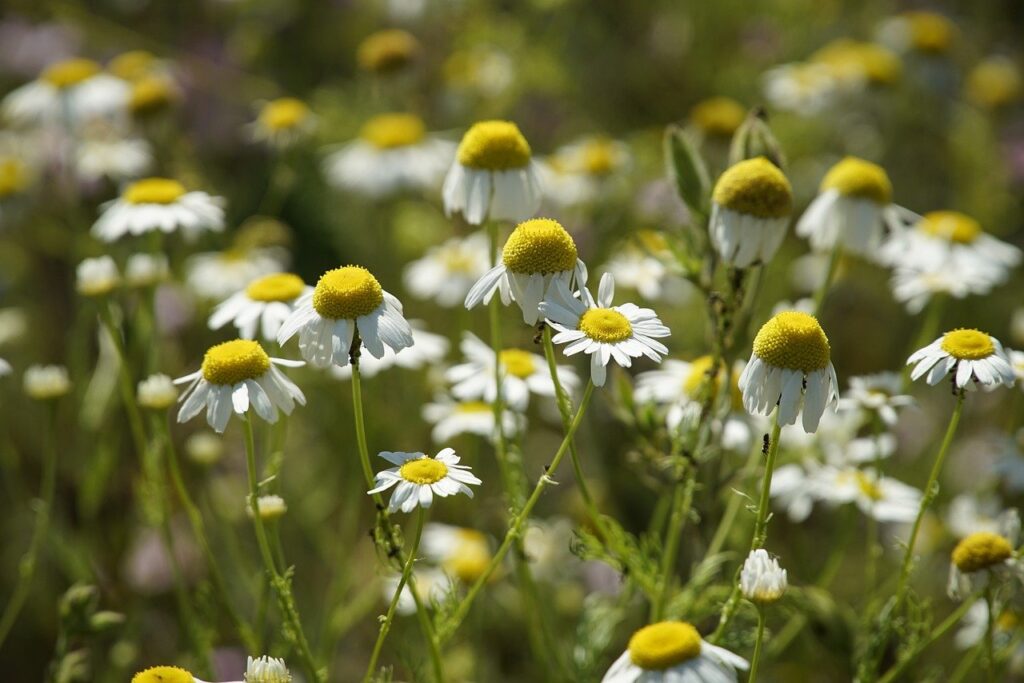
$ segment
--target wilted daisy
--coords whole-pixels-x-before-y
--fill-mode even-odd
[[[244,679],[245,683],[291,683],[292,677],[283,659],[270,657],[265,655],[258,658],[247,657],[246,671]]]
[[[179,400],[182,404],[178,414],[178,423],[190,420],[205,408],[208,423],[220,434],[224,431],[232,412],[243,415],[251,408],[263,419],[271,423],[278,420],[278,409],[290,416],[296,402],[305,406],[304,393],[275,366],[297,367],[304,364],[300,361],[294,361],[269,357],[258,342],[238,339],[222,343],[209,348],[204,357],[200,370],[175,380],[175,384],[189,383]]]
[[[121,277],[115,262],[109,255],[92,258],[88,258],[79,263],[76,269],[76,289],[82,296],[93,297],[103,296],[113,291],[121,283]]]
[[[784,238],[792,210],[793,199],[790,184],[783,173],[764,156],[737,163],[725,171],[715,184],[709,229],[712,243],[723,260],[739,268],[769,261],[776,252]]]
[[[476,123],[465,134],[458,148],[456,159],[444,180],[443,197],[446,215],[461,213],[468,223],[478,225],[488,220],[502,220],[521,221],[535,214],[541,202],[541,193],[535,163],[532,159],[530,146],[514,122],[493,120]]]
[[[704,641],[694,626],[686,622],[676,621],[665,621],[643,627],[634,633],[630,640],[626,651],[615,661],[602,679],[602,683],[736,683],[738,670],[746,670],[749,666],[746,660],[725,649]]]
[[[366,268],[350,265],[331,270],[323,274],[312,291],[302,295],[295,303],[295,309],[282,325],[277,336],[278,343],[282,345],[293,336],[299,334],[299,347],[303,357],[314,367],[325,368],[332,363],[339,366],[347,365],[354,337],[357,332],[363,347],[375,358],[383,357],[386,345],[396,352],[413,344],[412,330],[402,314],[402,306],[398,299],[383,289],[375,277]]]
[[[1017,557],[1015,550],[1020,530],[1020,519],[1015,510],[1010,510],[1000,518],[998,531],[977,531],[963,538],[952,551],[951,562],[947,591],[952,599],[960,599],[992,579],[1003,580],[1013,577],[1024,582],[1024,567]]]
[[[400,70],[411,62],[420,51],[419,41],[409,32],[399,29],[386,29],[370,34],[358,46],[356,55],[358,64],[363,70],[378,74],[387,74]]]
[[[496,426],[493,406],[482,401],[466,401],[456,402],[445,396],[438,396],[434,401],[423,406],[422,415],[425,420],[434,425],[431,436],[435,443],[444,443],[459,435],[472,434],[494,440],[496,433]],[[502,415],[502,430],[506,437],[514,436],[525,429],[525,418],[505,408]]]
[[[777,314],[762,326],[755,338],[751,357],[738,380],[747,412],[768,416],[778,406],[777,420],[779,425],[793,425],[801,412],[804,432],[814,433],[827,406],[835,407],[838,401],[838,381],[830,357],[830,346],[826,335],[816,319],[805,313],[790,311]]]
[[[123,81],[104,72],[99,64],[89,59],[75,58],[51,64],[33,81],[13,90],[2,101],[2,113],[6,119],[18,126],[34,126],[55,124],[67,118],[66,124],[76,125],[92,118],[116,115],[124,110],[129,94],[129,86]]]
[[[103,212],[92,228],[92,234],[103,241],[112,242],[126,235],[140,235],[155,231],[170,233],[180,229],[190,240],[204,231],[221,231],[224,227],[224,200],[201,191],[189,191],[178,181],[165,178],[148,178],[131,183],[125,187],[119,198],[103,205]]]
[[[500,350],[497,359],[502,377],[501,390],[502,401],[513,410],[526,411],[531,393],[553,398],[556,394],[545,357],[514,348]],[[495,356],[493,349],[470,332],[464,332],[460,348],[467,361],[447,369],[445,379],[452,384],[451,394],[461,401],[480,400],[489,403],[496,401]],[[579,380],[574,370],[565,366],[557,366],[558,379],[565,391],[572,393],[578,386]]]
[[[438,523],[429,523],[423,528],[421,547],[423,555],[429,560],[437,564],[450,576],[468,584],[479,578],[487,568],[492,558],[491,548],[486,535],[477,530]]]
[[[299,297],[312,291],[312,287],[307,286],[299,276],[289,273],[274,273],[253,281],[243,290],[236,293],[218,305],[212,313],[208,321],[210,329],[217,330],[231,322],[238,329],[240,338],[254,339],[258,328],[262,340],[274,341],[282,324],[292,313],[294,304]]]
[[[150,376],[138,383],[137,394],[137,402],[142,407],[154,410],[164,410],[174,404],[178,396],[178,392],[171,378],[167,375],[158,373]]]
[[[206,252],[193,255],[186,262],[186,282],[191,290],[200,298],[221,301],[239,291],[258,278],[284,270],[288,264],[287,252],[277,248],[236,248],[216,252]]]
[[[897,373],[886,372],[863,376],[849,377],[848,391],[838,404],[838,409],[860,409],[872,415],[876,415],[888,426],[894,426],[898,420],[897,410],[914,404],[914,400],[911,396],[903,394],[902,379]]]
[[[316,119],[306,104],[297,98],[283,97],[264,103],[255,121],[250,128],[253,139],[265,142],[277,147],[287,147],[310,135],[316,126]]]
[[[381,452],[377,455],[397,466],[377,473],[374,481],[378,485],[367,493],[376,494],[395,487],[388,506],[390,512],[400,511],[408,513],[417,507],[430,508],[434,495],[445,497],[462,493],[472,498],[474,494],[468,485],[480,485],[482,481],[472,474],[469,467],[458,464],[460,459],[452,448],[445,448],[432,458],[423,453]]]
[[[427,251],[420,259],[411,262],[404,268],[403,281],[407,290],[418,299],[429,299],[444,307],[451,307],[461,305],[470,289],[490,269],[490,257],[487,234],[477,232],[464,238],[455,237]]]
[[[359,137],[328,155],[324,162],[324,171],[328,181],[334,186],[374,197],[382,197],[404,190],[432,190],[438,186],[455,153],[455,144],[427,133],[423,121],[415,115],[406,113],[388,113],[375,116],[363,125]]]
[[[740,587],[741,593],[746,599],[759,604],[764,604],[776,602],[782,597],[788,586],[786,570],[781,568],[777,559],[770,556],[766,550],[760,548],[751,551],[742,566],[740,577]]]
[[[58,398],[67,394],[72,389],[67,367],[59,365],[32,365],[25,370],[23,377],[23,387],[26,395],[35,400],[48,400]]]
[[[979,386],[988,391],[1002,385],[1012,386],[1016,378],[1001,343],[994,337],[975,329],[956,329],[945,334],[927,346],[914,352],[907,360],[907,365],[915,365],[911,375],[913,381],[926,375],[927,384],[936,385],[950,373],[954,373],[956,388],[973,390]]]
[[[162,254],[137,253],[129,256],[125,264],[124,275],[125,284],[130,287],[152,287],[166,280],[170,273],[169,263],[166,256]]]
[[[414,370],[426,367],[434,367],[441,363],[448,351],[450,344],[447,337],[426,331],[423,321],[409,320],[412,333],[413,344],[397,352],[386,346],[384,355],[379,359],[369,355],[361,355],[359,366],[361,378],[369,378],[392,367],[398,367]],[[332,376],[342,379],[349,379],[351,375],[351,365],[340,367],[334,364],[330,369]]]

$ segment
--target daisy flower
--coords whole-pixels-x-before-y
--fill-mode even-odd
[[[190,420],[205,408],[207,421],[218,434],[224,431],[232,412],[243,416],[251,408],[263,419],[271,423],[277,422],[279,409],[289,416],[297,403],[305,406],[305,397],[301,390],[275,366],[300,367],[302,362],[269,357],[257,341],[236,339],[210,347],[204,357],[200,370],[174,380],[175,384],[189,384],[178,400],[182,404],[177,417],[179,423]]]
[[[373,117],[362,126],[359,138],[350,142],[328,155],[324,162],[324,171],[328,181],[334,186],[376,198],[384,197],[403,190],[431,190],[437,187],[455,152],[455,143],[427,134],[423,120],[413,114],[401,113],[388,113]]]
[[[1021,382],[1021,389],[1024,390],[1024,351],[1006,349],[1007,360],[1008,360],[1014,373],[1016,379]]]
[[[903,304],[910,314],[915,315],[921,312],[934,296],[942,294],[961,299],[973,294],[987,294],[994,284],[990,273],[979,270],[963,272],[941,269],[935,271],[901,267],[897,266],[894,270],[889,284],[895,301]]]
[[[154,286],[168,279],[170,272],[169,264],[166,256],[162,254],[137,253],[129,256],[126,261],[124,272],[124,281],[127,286],[141,288]]]
[[[952,371],[955,385],[959,389],[974,390],[979,385],[987,392],[1001,385],[1013,386],[1015,376],[1001,343],[994,337],[975,329],[956,329],[947,333],[927,346],[914,352],[907,360],[907,365],[915,365],[911,375],[913,381],[926,375],[928,385],[936,385]]]
[[[246,666],[245,683],[291,683],[292,677],[283,659],[266,656],[255,658],[248,656]]]
[[[323,274],[313,290],[302,295],[295,303],[295,309],[282,325],[277,336],[278,343],[282,345],[293,336],[299,334],[299,347],[303,357],[314,367],[325,368],[333,363],[339,366],[347,366],[354,337],[357,333],[363,347],[374,357],[380,359],[384,356],[386,346],[397,352],[414,344],[411,328],[402,313],[402,305],[398,299],[383,289],[375,277],[366,268],[350,265],[331,270]]]
[[[838,83],[831,70],[823,64],[807,63],[793,63],[776,66],[762,75],[762,87],[766,100],[776,109],[798,113],[804,116],[820,113],[830,107],[836,100],[838,93]]]
[[[438,523],[429,523],[423,528],[421,549],[425,558],[438,565],[449,575],[467,584],[471,584],[487,569],[492,558],[491,548],[486,535],[477,530]]]
[[[751,357],[738,380],[747,412],[768,416],[778,406],[777,420],[779,425],[795,424],[798,413],[802,413],[802,425],[805,432],[814,433],[827,406],[832,406],[833,411],[838,401],[838,381],[830,357],[830,347],[827,337],[815,317],[805,313],[790,311],[777,314],[762,326],[755,338]]]
[[[287,252],[277,248],[233,248],[218,252],[206,252],[193,255],[186,261],[186,283],[193,292],[202,299],[221,301],[239,291],[258,278],[281,271],[287,267]]]
[[[740,590],[744,598],[758,604],[766,604],[778,601],[784,594],[788,586],[786,570],[781,568],[777,559],[770,556],[766,550],[759,548],[750,552],[742,567],[740,577]]]
[[[495,120],[476,123],[465,134],[458,148],[456,158],[445,179],[442,192],[446,216],[461,212],[466,222],[478,226],[488,220],[502,220],[521,221],[535,214],[541,202],[541,192],[535,163],[532,159],[530,146],[516,125],[512,122]]]
[[[141,138],[125,137],[112,131],[90,133],[76,143],[75,150],[75,173],[82,183],[94,183],[104,178],[119,182],[140,177],[152,166],[153,160],[152,150],[148,142]]]
[[[76,125],[90,119],[111,116],[124,111],[129,95],[129,86],[123,81],[104,72],[100,64],[88,59],[76,58],[51,64],[34,80],[11,91],[4,99],[0,107],[5,118],[16,125],[26,127],[55,124],[68,117],[67,123]]]
[[[841,410],[860,409],[871,415],[876,415],[887,425],[891,427],[895,425],[898,419],[897,410],[913,405],[915,400],[910,396],[903,394],[902,379],[898,373],[884,372],[870,375],[850,377],[848,389],[844,398],[840,400],[837,407]]]
[[[880,41],[892,48],[901,52],[914,50],[925,54],[936,55],[948,52],[952,45],[957,33],[956,25],[948,18],[935,12],[914,10],[903,12],[887,19],[878,27],[877,36]]]
[[[502,379],[501,395],[507,406],[516,411],[526,411],[531,393],[548,397],[555,397],[555,386],[551,379],[546,359],[542,356],[518,349],[510,348],[501,350],[497,357],[501,369]],[[492,403],[496,400],[495,357],[493,349],[470,332],[464,332],[460,348],[467,361],[447,369],[445,379],[452,384],[451,394],[461,401],[477,400]],[[579,380],[574,370],[560,365],[556,370],[562,387],[570,394],[578,388]]]
[[[975,532],[982,531],[998,533],[1003,525],[1003,517],[1006,513],[1002,512],[1000,503],[997,497],[993,495],[982,496],[969,493],[961,493],[954,497],[950,503],[945,516],[945,523],[950,532],[959,539],[964,538]]]
[[[356,56],[358,65],[364,70],[376,74],[385,74],[392,73],[401,69],[411,62],[420,52],[420,43],[413,35],[403,29],[385,29],[373,33],[366,37],[358,46]]]
[[[423,257],[408,264],[403,271],[403,282],[407,290],[418,299],[429,299],[444,307],[453,307],[461,304],[472,287],[490,269],[490,253],[487,235],[482,232],[477,232],[464,238],[455,237],[427,251]]]
[[[396,608],[397,613],[408,616],[417,613],[417,602],[412,591],[410,584],[415,584],[416,595],[423,602],[428,604],[435,603],[440,603],[451,593],[455,590],[455,585],[452,577],[441,569],[417,565],[413,568],[411,580],[406,582],[402,589]],[[382,594],[385,601],[390,603],[400,583],[400,574],[395,573],[384,577],[381,584]]]
[[[634,395],[636,403],[652,403],[669,406],[666,416],[666,424],[670,430],[676,431],[682,424],[699,418],[708,389],[712,386],[709,381],[712,362],[711,355],[705,355],[690,362],[677,360],[665,360],[658,369],[637,374]],[[743,421],[729,417],[721,427],[731,445],[739,445],[749,440],[750,427]],[[743,410],[742,395],[738,387],[738,379],[742,371],[742,363],[738,362],[729,374],[730,408],[734,411]],[[714,380],[714,393],[722,391],[726,373],[720,368]]]
[[[312,288],[306,285],[299,276],[288,273],[274,273],[253,281],[243,290],[236,293],[218,305],[212,313],[208,321],[209,328],[213,330],[219,329],[231,322],[238,329],[240,337],[244,339],[254,339],[258,328],[262,339],[270,341],[274,340],[283,322],[291,315],[295,301],[303,295],[311,292]]]
[[[255,121],[250,125],[250,131],[254,140],[267,143],[274,147],[281,148],[288,147],[309,136],[316,127],[316,118],[305,103],[294,97],[283,97],[264,103]]]
[[[712,209],[709,228],[712,243],[722,259],[735,267],[744,268],[756,263],[766,263],[772,258],[784,239],[792,210],[793,199],[790,183],[782,172],[764,156],[739,162],[727,169],[717,181],[712,196]]]
[[[164,374],[154,374],[139,382],[137,389],[137,403],[142,407],[153,410],[164,410],[173,405],[178,397],[178,392],[171,378]]]
[[[482,401],[466,401],[456,402],[445,396],[438,396],[434,401],[423,406],[422,413],[423,419],[434,425],[431,436],[435,443],[444,443],[459,435],[471,434],[491,439],[495,438],[496,428],[493,406]],[[505,408],[502,417],[502,429],[507,438],[525,430],[525,418]]]
[[[462,493],[472,498],[474,494],[468,485],[480,485],[482,481],[472,474],[468,466],[458,464],[460,459],[452,448],[445,448],[432,458],[423,453],[381,452],[377,455],[397,466],[377,473],[375,479],[376,487],[367,492],[372,495],[395,488],[388,505],[389,512],[401,511],[407,513],[412,512],[417,507],[430,508],[434,495],[445,497]]]
[[[166,73],[151,73],[132,82],[131,87],[128,109],[134,117],[141,119],[156,115],[173,105],[182,98],[181,90],[175,81]]]
[[[284,515],[287,511],[287,505],[285,501],[281,496],[272,494],[257,497],[257,507],[261,520],[270,521],[278,519]],[[246,514],[249,518],[253,518],[253,511],[247,495],[244,506]]]
[[[627,649],[612,665],[603,678],[601,683],[736,683],[738,670],[745,670],[749,667],[746,660],[725,649],[704,641],[695,627],[689,623],[678,621],[665,621],[646,626],[635,632],[630,639]]]
[[[977,531],[963,538],[952,551],[951,562],[947,591],[951,598],[958,600],[992,579],[1003,581],[1012,577],[1024,582],[1024,566],[1017,557],[1015,550],[1020,530],[1020,520],[1016,510],[1009,510],[1000,517],[998,531]]]
[[[742,124],[747,117],[747,110],[737,101],[728,97],[716,96],[700,101],[691,108],[689,114],[689,122],[692,128],[699,132],[702,136],[728,141]]]
[[[543,162],[537,164],[544,196],[549,201],[558,206],[567,207],[588,203],[598,198],[610,189],[609,183],[617,175],[620,179],[630,165],[631,157],[628,147],[624,143],[601,136],[596,136],[582,139],[559,148]]]
[[[637,291],[645,299],[651,301],[666,301],[677,304],[682,303],[691,290],[689,284],[679,275],[677,266],[670,261],[634,248],[627,247],[618,251],[604,266],[605,270],[612,274],[618,284]]]
[[[854,467],[838,467],[827,465],[813,472],[811,480],[815,498],[833,505],[854,503],[862,513],[881,522],[900,523],[913,522],[917,516],[922,497],[921,491],[892,478],[881,476],[872,469],[861,469]]]
[[[472,287],[465,298],[465,306],[469,309],[489,303],[495,292],[499,292],[503,303],[507,305],[514,301],[520,306],[525,324],[535,325],[540,315],[539,306],[559,282],[569,289],[583,287],[587,278],[587,269],[582,260],[578,258],[576,245],[573,239],[560,223],[552,219],[537,218],[527,220],[517,225],[503,246],[500,262],[484,274]]]
[[[26,395],[35,400],[49,400],[65,396],[71,389],[71,383],[67,367],[60,365],[33,365],[24,370],[23,381],[23,387]]]
[[[85,259],[79,263],[76,269],[76,289],[79,294],[88,297],[98,297],[111,293],[121,282],[121,277],[115,262],[111,257],[106,255],[98,257]]]
[[[103,205],[103,212],[92,228],[93,235],[106,242],[112,242],[126,235],[140,235],[155,231],[170,233],[180,229],[188,239],[193,239],[205,230],[219,232],[224,229],[224,199],[199,191],[188,191],[179,181],[163,178],[148,178],[131,183],[125,187],[119,198]]]
[[[1020,98],[1024,88],[1024,80],[1014,60],[1004,56],[993,56],[985,59],[972,68],[967,77],[965,89],[968,99],[985,109],[996,109],[1011,104]]]

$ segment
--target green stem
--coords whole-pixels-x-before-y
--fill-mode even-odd
[[[987,679],[990,683],[996,680],[995,670],[994,626],[996,618],[995,605],[993,597],[992,580],[988,578],[984,591],[984,598],[987,609],[987,617],[985,633],[983,641],[983,645],[985,652],[985,670]]]
[[[141,415],[136,401],[135,390],[129,366],[129,362],[120,328],[115,322],[110,302],[100,307],[101,319],[115,347],[120,365],[118,375],[119,385],[122,401],[125,410],[128,416],[130,430],[133,438],[136,453],[141,454],[145,453],[147,445],[146,437]]]
[[[720,552],[724,545],[731,530],[745,498],[734,491],[728,502],[724,513],[706,552],[706,557],[710,557]],[[748,459],[739,473],[739,478],[745,481],[755,470],[758,464],[758,459],[762,452],[761,444],[757,444],[752,448]]]
[[[692,464],[688,464],[686,471],[673,486],[673,494],[670,517],[666,531],[666,539],[661,560],[659,589],[656,597],[651,606],[651,623],[661,622],[669,593],[683,529],[691,507],[696,482],[697,470]]]
[[[837,241],[832,250],[827,270],[824,279],[815,294],[814,299],[814,315],[816,316],[820,313],[823,302],[828,292],[837,270],[838,265],[841,259],[843,250],[841,242]]]
[[[755,683],[757,676],[761,654],[766,620],[765,609],[759,605],[757,608],[758,618],[754,650],[750,666],[750,671],[748,679],[748,683]]]

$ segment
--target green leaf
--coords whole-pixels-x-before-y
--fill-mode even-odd
[[[664,144],[668,175],[674,183],[680,196],[691,211],[701,216],[707,216],[710,198],[710,181],[708,172],[704,161],[693,144],[678,126],[672,124],[666,129]]]

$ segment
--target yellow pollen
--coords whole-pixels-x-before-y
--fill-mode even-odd
[[[369,314],[378,308],[383,302],[383,291],[378,281],[367,269],[359,266],[346,266],[329,271],[322,275],[315,288],[313,296],[313,306],[322,317],[332,319],[353,319]]]
[[[880,205],[887,205],[891,202],[892,192],[892,185],[884,169],[876,164],[854,157],[847,156],[832,167],[825,176],[820,187],[821,191],[836,190],[844,196],[869,199]]]
[[[406,31],[398,29],[389,29],[376,32],[364,39],[357,49],[357,62],[362,69],[372,72],[385,73],[396,71],[406,65],[415,57],[419,50],[419,43],[416,38]]]
[[[439,255],[442,262],[446,270],[451,273],[461,273],[470,274],[476,272],[477,261],[471,251],[471,250],[464,248],[459,244],[455,244],[442,249]]]
[[[453,553],[443,561],[443,566],[446,571],[465,583],[471,583],[480,577],[487,568],[491,560],[491,556],[486,537],[480,532],[470,529],[459,529],[455,531],[456,539],[456,547]]]
[[[260,112],[259,119],[262,125],[271,131],[282,131],[292,129],[300,125],[309,117],[310,113],[308,106],[299,99],[288,97],[273,100],[267,103]]]
[[[429,457],[424,457],[406,462],[400,467],[399,475],[404,479],[415,484],[426,485],[435,483],[447,476],[448,468],[443,462]]]
[[[955,25],[946,17],[932,12],[916,11],[911,11],[903,14],[909,25],[911,42],[914,48],[922,52],[939,54],[947,52],[953,41],[956,31]]]
[[[944,334],[941,344],[941,348],[955,358],[959,360],[977,360],[989,357],[995,353],[995,348],[989,335],[975,329],[957,329]]]
[[[762,326],[755,338],[753,345],[753,353],[764,362],[773,367],[810,372],[826,368],[830,360],[830,347],[827,337],[816,318],[805,313],[794,311],[778,313]]]
[[[108,65],[108,72],[126,81],[136,81],[149,74],[157,62],[156,57],[150,52],[143,50],[132,50],[121,54],[113,58]]]
[[[999,564],[1010,558],[1014,552],[1009,540],[993,532],[977,532],[968,536],[959,542],[952,552],[952,561],[959,570],[965,573],[970,573],[989,568]]]
[[[514,229],[503,247],[502,260],[505,266],[514,273],[525,274],[545,274],[570,271],[575,268],[578,256],[576,246],[573,239],[560,223],[551,219],[537,218],[522,222]]]
[[[590,308],[579,319],[579,330],[591,339],[605,343],[615,343],[629,339],[632,334],[632,327],[629,321],[623,314],[616,310],[608,308]]]
[[[613,141],[606,138],[597,138],[586,143],[582,155],[583,168],[587,174],[595,176],[602,176],[610,174],[615,169],[617,160],[616,149]]]
[[[464,135],[457,150],[457,161],[464,166],[475,169],[495,171],[524,168],[530,163],[531,157],[530,146],[515,123],[507,121],[492,120],[475,123]]]
[[[857,471],[855,476],[858,488],[863,495],[873,501],[878,501],[882,499],[883,495],[881,489],[875,480],[863,472]]]
[[[535,370],[535,363],[532,354],[518,349],[503,349],[499,355],[499,359],[502,366],[507,374],[519,378],[524,379],[532,375]]]
[[[662,671],[700,655],[702,646],[700,634],[691,624],[684,622],[666,621],[644,627],[635,632],[629,641],[628,650],[632,663],[642,669],[650,671]]]
[[[186,193],[185,187],[179,181],[163,178],[148,178],[131,183],[123,193],[122,198],[130,204],[170,204],[174,202]]]
[[[966,90],[969,98],[976,103],[982,106],[992,108],[1003,106],[1009,104],[1020,97],[1022,90],[1022,81],[1020,72],[1013,61],[1004,57],[994,57],[985,60],[972,69],[967,78]]]
[[[6,197],[20,192],[26,188],[28,184],[29,177],[24,164],[20,160],[12,158],[0,159],[0,198]]]
[[[668,241],[663,234],[655,230],[640,230],[635,233],[635,236],[641,245],[650,252],[655,254],[669,250],[669,246]]]
[[[983,233],[980,224],[974,219],[960,212],[954,211],[933,211],[924,215],[922,220],[917,225],[918,230],[930,235],[944,238],[951,242],[961,244],[971,244]]]
[[[690,362],[690,370],[684,381],[683,390],[686,395],[695,400],[701,400],[704,389],[709,383],[709,373],[712,367],[713,359],[711,355],[704,355]],[[742,394],[738,385],[738,375],[730,372],[731,378],[730,384],[731,402],[734,409],[742,409]],[[714,379],[715,391],[720,391],[725,372],[720,367],[717,375]]]
[[[303,291],[305,284],[301,278],[296,275],[288,273],[278,273],[265,276],[250,283],[246,289],[246,295],[254,301],[271,302],[289,302],[297,298]]]
[[[811,61],[826,65],[840,77],[849,76],[864,77],[871,83],[884,85],[896,82],[901,75],[902,65],[898,56],[889,50],[879,45],[846,39],[839,39],[825,46],[812,55]]]
[[[458,404],[455,408],[455,412],[463,414],[490,413],[494,410],[490,404],[480,401],[466,401]]]
[[[129,101],[129,107],[135,114],[143,114],[155,111],[171,103],[175,97],[175,91],[173,85],[164,75],[147,75],[133,83]]]
[[[264,375],[270,368],[271,363],[269,357],[258,342],[237,339],[210,347],[204,357],[201,368],[203,376],[210,383],[220,385],[233,385],[245,380],[256,379]]]
[[[181,668],[169,666],[159,666],[149,668],[134,675],[132,679],[132,683],[194,683],[194,678],[191,673]]]
[[[76,85],[100,73],[101,69],[100,64],[88,59],[77,58],[55,63],[47,67],[40,78],[58,89],[65,89]]]
[[[379,149],[389,149],[413,145],[418,143],[425,137],[425,127],[423,121],[415,115],[403,113],[389,113],[376,116],[365,123],[360,134],[363,139]]]
[[[763,218],[781,218],[790,215],[793,201],[790,183],[782,172],[765,157],[759,157],[737,163],[725,171],[716,183],[713,194],[713,201],[723,207],[741,213]]]
[[[737,101],[727,97],[712,97],[698,103],[690,110],[690,120],[695,126],[708,135],[723,137],[731,137],[746,118],[746,111]]]

